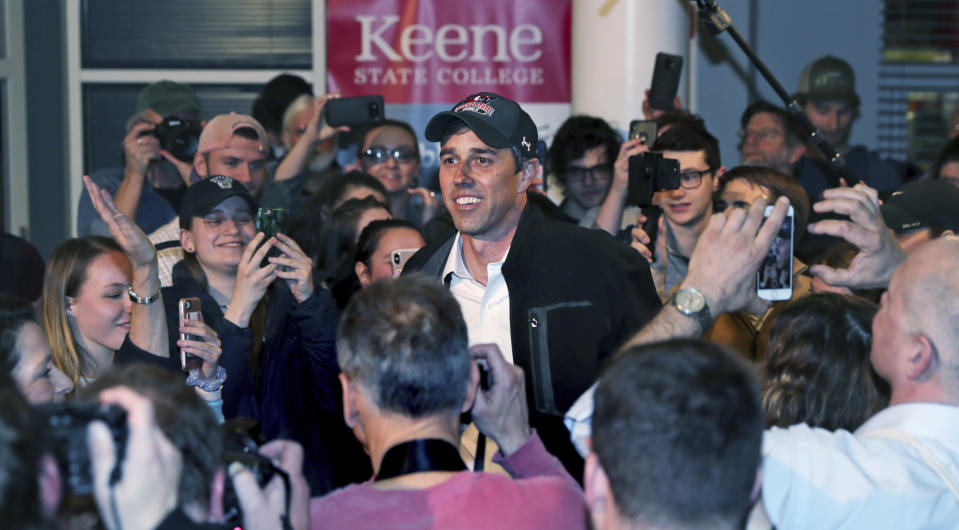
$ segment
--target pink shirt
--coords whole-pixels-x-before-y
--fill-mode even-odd
[[[377,490],[366,484],[348,486],[322,497],[311,499],[310,512],[313,530],[328,528],[393,528],[397,529],[456,528],[520,528],[585,529],[587,516],[582,491],[556,458],[546,451],[535,432],[524,445],[507,459],[498,452],[494,460],[505,468],[514,478],[496,474],[462,472],[433,487],[417,490]]]

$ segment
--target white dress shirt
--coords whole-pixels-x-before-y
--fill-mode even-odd
[[[502,267],[510,249],[497,261],[487,265],[487,285],[485,286],[474,279],[467,266],[463,254],[462,236],[458,232],[443,271],[443,278],[450,277],[449,290],[458,301],[468,329],[469,344],[496,343],[507,362],[513,363],[510,327],[509,294],[507,285],[502,273]]]
[[[959,499],[949,487],[945,478],[935,471],[936,466],[954,482],[959,480],[959,407],[937,404],[911,403],[889,407],[872,417],[855,432],[815,429],[803,424],[784,429],[774,428],[766,432],[764,439],[762,501],[771,522],[778,528],[959,528]]]

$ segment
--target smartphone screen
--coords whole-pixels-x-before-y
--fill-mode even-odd
[[[768,253],[757,272],[757,293],[760,298],[773,301],[789,300],[792,295],[793,257],[794,211],[791,205]],[[773,205],[768,205],[765,211],[766,218],[772,213]]]
[[[192,297],[188,298],[181,298],[178,303],[179,311],[180,324],[188,320],[198,321],[202,320],[201,309],[201,304],[199,298]],[[182,349],[180,353],[181,359],[181,370],[188,371],[195,368],[198,369],[202,366],[202,359],[192,354],[186,353]],[[181,332],[180,335],[181,340],[201,340],[199,337]]]

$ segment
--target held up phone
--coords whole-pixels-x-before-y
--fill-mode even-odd
[[[630,157],[628,162],[629,182],[627,196],[627,204],[645,207],[652,205],[653,192],[676,189],[680,186],[679,163],[677,159],[664,158],[661,153],[647,152],[642,154]]]
[[[198,321],[202,320],[201,307],[201,302],[199,298],[192,297],[182,298],[178,301],[179,316],[179,321],[181,325],[188,320]],[[198,369],[202,367],[202,358],[185,352],[182,349],[180,353],[181,365],[182,371],[188,371],[192,369]],[[202,340],[201,338],[193,335],[180,332],[180,340]]]
[[[790,206],[782,225],[779,230],[768,253],[757,272],[757,295],[763,299],[773,301],[789,300],[792,295],[793,257],[794,209]],[[770,216],[774,206],[768,205],[765,211],[765,217]]]
[[[355,125],[380,121],[384,120],[384,98],[380,95],[370,96],[347,97],[331,99],[326,103],[326,122],[331,126]]]
[[[547,192],[548,169],[547,162],[547,146],[545,141],[539,140],[537,143],[537,152],[536,157],[539,161],[542,171],[542,183],[538,186],[543,192]]]
[[[662,110],[674,110],[674,100],[677,94],[683,65],[683,56],[659,52],[656,57],[649,98],[650,107]]]
[[[393,274],[393,278],[398,278],[401,274],[404,267],[409,258],[413,256],[419,249],[395,249],[391,251],[391,262]]]
[[[649,120],[634,120],[630,122],[629,135],[629,139],[640,138],[645,145],[652,145],[657,136],[657,125],[655,121]]]
[[[261,208],[258,209],[256,219],[256,231],[265,233],[264,242],[275,236],[278,233],[286,234],[287,224],[287,210],[280,208]],[[266,258],[273,257],[279,257],[282,253],[278,248],[272,247],[268,252],[266,257],[261,263],[261,267],[269,264]]]

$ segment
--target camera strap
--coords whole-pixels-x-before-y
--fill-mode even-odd
[[[401,443],[390,448],[382,458],[380,469],[374,480],[385,480],[408,474],[423,472],[443,472],[450,471],[455,472],[467,470],[456,446],[445,440],[435,439],[418,439]]]

